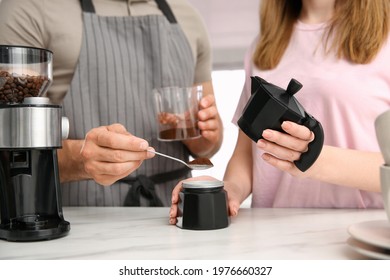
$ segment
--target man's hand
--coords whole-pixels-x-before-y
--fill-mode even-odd
[[[142,163],[146,159],[151,158],[155,155],[147,152],[149,145],[146,140],[136,137],[126,131],[125,127],[119,124],[114,124],[107,126],[103,126],[90,130],[87,134],[84,140],[68,140],[71,141],[77,141],[69,145],[64,141],[64,150],[59,153],[60,171],[62,181],[68,181],[86,179],[92,179],[101,185],[108,186],[120,179],[127,176],[136,170]],[[71,175],[72,173],[78,176]]]

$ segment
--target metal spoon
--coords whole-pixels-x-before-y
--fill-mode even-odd
[[[192,161],[191,161],[188,163],[184,162],[184,161],[174,157],[164,154],[157,152],[153,150],[149,150],[147,151],[167,158],[168,158],[179,162],[191,169],[196,170],[204,170],[213,167],[213,165],[209,159],[205,158],[197,158]]]

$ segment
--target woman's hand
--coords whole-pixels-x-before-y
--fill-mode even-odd
[[[200,181],[205,180],[209,181],[213,181],[218,180],[210,176],[198,176],[200,177],[195,177],[180,181],[175,187],[172,193],[172,202],[170,211],[169,216],[169,223],[173,225],[177,223],[178,206],[179,200],[179,194],[182,189],[182,183],[190,181]],[[234,188],[228,184],[225,183],[224,188],[227,193],[229,213],[230,216],[236,216],[238,212],[240,206],[239,195],[236,195],[237,191],[239,194],[239,190]]]
[[[302,154],[308,151],[308,146],[310,142],[314,140],[314,133],[304,126],[288,121],[284,121],[281,126],[286,133],[281,132],[269,129],[264,130],[262,135],[263,139],[258,140],[256,146],[265,152],[261,157],[270,164],[281,170],[289,173],[294,176],[303,176],[304,173],[302,172],[295,166],[294,161],[299,160]]]

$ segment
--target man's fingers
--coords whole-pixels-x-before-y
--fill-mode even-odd
[[[148,142],[145,140],[132,135],[129,133],[119,133],[115,131],[106,130],[105,128],[100,130],[93,133],[88,133],[86,136],[86,141],[91,141],[96,142],[96,145],[113,149],[125,150],[134,151],[145,151],[149,146]]]

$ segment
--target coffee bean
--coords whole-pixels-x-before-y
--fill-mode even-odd
[[[25,97],[37,97],[43,85],[44,85],[48,82],[48,78],[43,76],[20,75],[15,73],[10,73],[6,71],[0,70],[0,78],[1,76],[3,81],[0,85],[0,103],[22,103]]]

